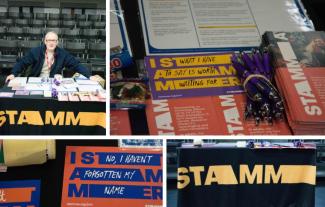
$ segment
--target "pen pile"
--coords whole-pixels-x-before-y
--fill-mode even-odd
[[[260,52],[257,50],[255,50],[250,54],[243,52],[239,54],[234,54],[231,58],[232,63],[234,68],[237,70],[237,74],[242,81],[244,89],[247,95],[247,103],[245,111],[245,119],[253,117],[257,126],[261,121],[265,120],[269,123],[272,124],[275,119],[282,118],[284,110],[283,101],[279,93],[275,87],[271,82],[273,73],[272,68],[270,64],[270,57],[267,51]]]

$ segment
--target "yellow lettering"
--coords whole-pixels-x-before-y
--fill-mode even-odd
[[[0,111],[0,127],[4,126],[3,125],[6,121],[6,119],[4,111]]]
[[[152,68],[156,68],[156,63],[154,58],[150,58],[149,60],[150,64],[151,69]]]
[[[15,124],[15,115],[19,114],[18,113],[17,111],[8,111],[7,109],[6,113],[9,117],[9,123],[11,124]]]
[[[246,183],[246,177],[247,179],[249,184],[253,184],[257,179],[257,184],[262,184],[263,172],[263,165],[255,165],[252,173],[251,174],[248,165],[240,165],[240,183]]]
[[[160,61],[162,67],[172,67],[174,65],[172,59],[170,58],[161,58]]]
[[[229,66],[229,68],[224,66],[219,66],[220,75],[236,75],[236,70],[233,68],[235,67]]]
[[[193,167],[189,167],[189,169],[192,173],[193,171],[194,177],[194,181],[196,186],[198,186],[202,185],[201,182],[201,175],[200,173],[204,171],[204,166],[195,166]]]
[[[54,116],[54,115],[52,111],[46,111],[45,116],[45,124],[48,124],[57,125],[59,121],[59,125],[61,126],[64,125],[64,120],[65,112],[61,111],[57,113],[55,117]]]
[[[66,115],[66,125],[70,125],[71,124],[75,126],[78,125],[79,121],[80,123],[80,117],[78,112],[78,114],[75,118],[74,113],[75,112],[67,112]]]
[[[160,78],[164,78],[165,77],[164,73],[167,73],[163,70],[157,70],[155,73],[154,79],[157,80]]]
[[[270,184],[271,180],[271,177],[274,184],[275,183],[279,183],[280,179],[281,178],[283,173],[281,167],[281,165],[279,168],[277,173],[276,173],[273,165],[266,165],[265,168],[265,176],[264,181],[266,184]]]
[[[174,82],[172,81],[166,81],[165,85],[162,81],[155,81],[156,92],[157,91],[161,91],[161,90],[165,91],[170,90],[175,90]]]
[[[32,125],[44,125],[42,118],[39,112],[40,111],[21,111],[17,124],[20,125],[24,123],[26,123]]]
[[[178,169],[178,176],[177,180],[178,178],[177,187],[178,189],[182,189],[186,187],[190,182],[190,179],[188,175],[182,175],[180,174],[188,173],[188,172],[187,168],[181,167],[179,168]]]
[[[217,166],[210,166],[208,170],[208,171],[204,186],[205,185],[211,185],[212,182],[216,182],[217,184],[224,185],[231,185],[238,184],[238,182],[234,173],[231,165],[219,165]]]

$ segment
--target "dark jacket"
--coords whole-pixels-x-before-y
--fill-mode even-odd
[[[12,74],[16,76],[29,66],[32,66],[31,72],[29,76],[36,77],[40,75],[44,62],[46,47],[44,44],[38,47],[33,48],[22,58],[16,63],[12,70]],[[86,68],[80,64],[78,60],[62,48],[56,47],[54,56],[55,60],[51,68],[50,73],[50,77],[52,77],[56,74],[61,74],[64,67],[68,68],[85,76],[89,78],[90,76],[90,71]]]

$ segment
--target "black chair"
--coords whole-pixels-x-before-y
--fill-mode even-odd
[[[49,13],[49,20],[60,20],[61,15],[57,13]]]
[[[63,28],[62,37],[62,38],[70,40],[76,40],[80,39],[80,29],[73,29],[65,28],[64,30]]]
[[[95,29],[83,29],[81,33],[81,38],[89,40],[96,40],[98,36],[99,30]]]
[[[52,27],[50,28],[55,27],[60,27],[60,20],[48,20],[46,24],[47,26],[48,27]]]
[[[99,32],[99,37],[101,41],[106,42],[106,30],[104,29],[100,29]]]
[[[9,27],[7,31],[7,36],[11,38],[11,39],[15,39],[22,40],[24,37],[24,31],[22,27]]]
[[[83,14],[76,14],[76,20],[79,21],[86,21],[87,19],[87,15]]]
[[[77,27],[81,29],[90,29],[92,25],[92,22],[88,21],[78,21]]]
[[[41,20],[47,20],[47,14],[45,13],[35,13],[35,15],[36,19]]]
[[[33,27],[39,27],[43,28],[45,25],[45,21],[40,19],[32,19],[30,23],[32,24],[29,24]]]
[[[106,22],[106,15],[101,15],[101,17],[100,21],[105,22]]]
[[[80,60],[80,62],[82,62],[84,63],[88,61],[85,59],[86,49],[86,43],[82,42],[67,42],[69,41],[65,42],[65,49],[68,51]]]
[[[65,20],[75,20],[76,16],[77,15],[69,14],[62,14],[62,19]]]
[[[93,24],[93,28],[98,29],[105,29],[106,25],[106,22],[94,22]]]
[[[15,25],[19,27],[28,27],[29,26],[29,22],[28,19],[16,19],[15,21]]]
[[[13,25],[14,23],[13,19],[0,19],[1,26],[2,25],[8,27]]]
[[[101,17],[101,15],[97,15],[89,14],[88,17],[88,21],[100,21]]]
[[[20,17],[20,13],[18,12],[8,12],[8,18],[15,19],[19,19]]]
[[[104,42],[97,43],[91,42],[89,42],[89,48],[88,52],[89,56],[90,59],[94,58],[93,59],[101,62],[102,61],[106,62],[105,61],[106,53],[106,43]]]
[[[7,37],[6,27],[0,27],[0,39],[5,39],[6,35]]]
[[[7,17],[7,12],[0,12],[0,19],[6,19]]]
[[[71,29],[75,28],[76,24],[77,23],[73,20],[63,20],[62,22],[62,26],[60,27],[66,28],[70,28]]]
[[[29,40],[41,40],[44,35],[44,33],[43,28],[39,28],[31,27],[29,28],[25,28],[25,32],[27,37],[28,37]]]
[[[41,41],[39,40],[23,40],[25,41],[20,41],[18,42],[18,46],[21,52],[20,56],[23,56],[27,54],[30,50],[31,49],[37,47],[41,45]]]
[[[25,19],[33,19],[33,13],[22,13],[22,18]]]
[[[18,41],[16,40],[10,40],[4,39],[0,39],[0,51],[2,55],[17,55],[17,57],[19,53],[18,46]]]

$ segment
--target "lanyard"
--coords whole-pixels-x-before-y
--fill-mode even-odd
[[[45,55],[46,59],[46,62],[49,69],[50,70],[52,65],[54,62],[54,53],[53,55],[50,59],[48,56],[47,49]]]

